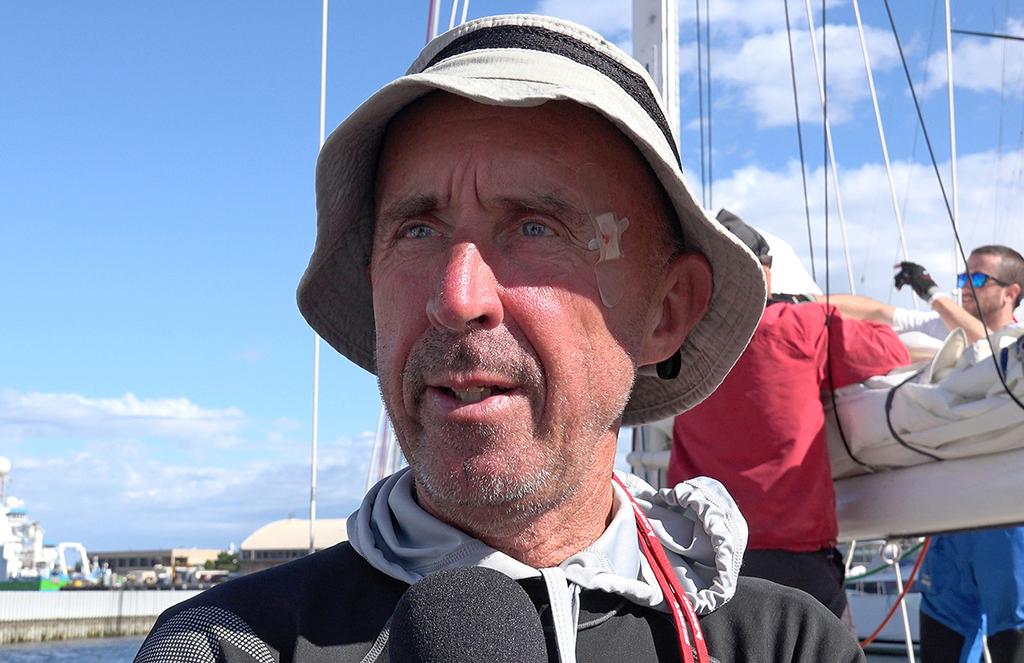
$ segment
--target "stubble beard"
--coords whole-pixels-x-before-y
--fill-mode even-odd
[[[458,372],[481,370],[510,378],[530,396],[533,417],[528,421],[496,425],[422,421],[392,417],[399,443],[412,469],[418,498],[443,515],[443,519],[478,535],[501,531],[529,521],[567,502],[579,492],[585,472],[563,440],[567,434],[575,440],[598,439],[620,415],[626,399],[609,418],[607,403],[599,403],[590,390],[580,419],[569,423],[565,431],[547,430],[541,422],[544,410],[562,397],[558,385],[546,384],[540,362],[528,344],[505,328],[454,336],[437,331],[427,332],[411,349],[403,371],[403,387],[409,393],[421,395],[425,376],[447,371]],[[456,467],[445,466],[435,449],[455,450],[462,458]],[[496,448],[512,449],[512,456],[495,465]],[[381,389],[386,404],[402,395],[388,394],[382,382]]]
[[[559,480],[554,469],[563,463],[543,439],[534,443],[543,451],[542,460],[525,471],[525,465],[510,458],[500,470],[481,471],[477,464],[479,459],[472,455],[465,456],[458,468],[450,470],[434,464],[429,456],[412,463],[417,495],[445,515],[445,519],[479,535],[505,530],[510,526],[528,521],[556,507],[576,493],[575,485]],[[508,440],[515,433],[491,426],[446,426],[438,430],[435,439],[444,442],[471,439],[473,446],[481,444],[486,447]],[[420,445],[432,443],[424,435],[420,440]]]
[[[982,300],[974,299],[969,302],[964,302],[965,307],[971,315],[991,328],[993,328],[994,322],[1001,311],[1002,305],[998,301],[987,304]]]
[[[545,510],[550,500],[534,498],[550,492],[554,471],[561,460],[537,429],[545,398],[545,381],[539,360],[526,343],[504,327],[492,330],[474,330],[460,336],[430,329],[411,349],[404,367],[402,383],[408,403],[410,394],[418,411],[427,376],[480,371],[505,377],[530,397],[532,415],[529,420],[494,424],[420,420],[414,416],[405,421],[393,417],[398,439],[412,469],[418,493],[436,507],[447,512],[485,511],[499,507],[511,513],[526,514]],[[514,457],[497,458],[499,448],[511,446]],[[454,467],[444,462],[445,455],[450,459],[456,453],[462,460]]]

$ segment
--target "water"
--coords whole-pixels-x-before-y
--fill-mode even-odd
[[[77,663],[131,663],[143,641],[143,637],[128,637],[84,640],[52,641],[41,643],[31,643],[12,645],[0,645],[0,663],[54,663],[58,662]]]

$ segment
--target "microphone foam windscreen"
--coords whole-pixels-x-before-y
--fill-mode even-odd
[[[480,567],[468,567],[437,572],[412,585],[401,598],[392,616],[388,649],[389,662],[395,663],[546,663],[548,659],[544,635],[537,611],[526,592],[515,582],[500,572]]]

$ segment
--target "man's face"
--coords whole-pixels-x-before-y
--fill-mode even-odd
[[[610,473],[620,417],[633,384],[636,359],[644,337],[656,323],[658,312],[651,303],[652,255],[658,255],[661,206],[658,185],[628,141],[599,116],[571,103],[550,103],[530,109],[487,106],[445,94],[433,94],[408,108],[390,124],[378,169],[375,236],[370,269],[376,326],[378,377],[383,397],[415,477],[420,498],[444,513],[502,506],[526,514],[544,512],[573,494],[594,472]],[[603,306],[594,269],[597,255],[585,245],[596,234],[586,206],[592,203],[576,175],[583,164],[598,164],[616,215],[631,219],[622,241],[621,277],[626,296],[613,308]]]
[[[1008,287],[990,280],[982,287],[976,289],[977,301],[969,284],[962,289],[962,300],[964,309],[974,316],[980,319],[979,312],[983,314],[985,323],[992,329],[997,329],[1012,322],[1013,298],[1008,291]],[[967,260],[967,269],[968,273],[981,272],[1006,282],[1001,267],[1001,258],[993,255],[972,253]]]

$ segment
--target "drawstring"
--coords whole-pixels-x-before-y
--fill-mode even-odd
[[[629,491],[620,479],[613,475],[613,479],[624,491],[632,506],[636,522],[639,547],[649,564],[662,591],[666,604],[670,607],[678,639],[681,657],[684,663],[709,663],[710,657],[695,613],[650,523]],[[562,568],[556,567],[540,569],[548,594],[560,663],[576,663],[576,635],[580,609],[579,598],[581,589],[578,585],[569,583]]]
[[[563,570],[558,567],[540,569],[547,589],[557,648],[561,663],[576,663],[576,636],[580,606],[580,586],[573,583],[569,583]]]
[[[618,476],[613,475],[613,479],[625,492],[632,506],[636,520],[638,539],[642,552],[647,559],[661,589],[666,603],[671,611],[677,634],[681,656],[684,663],[692,663],[694,659],[692,648],[696,650],[696,658],[699,663],[709,663],[710,657],[695,612],[684,592],[677,576],[647,518],[641,510],[632,495]]]

